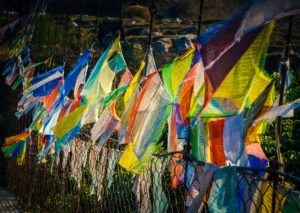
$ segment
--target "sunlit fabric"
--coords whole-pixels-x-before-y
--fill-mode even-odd
[[[266,122],[262,121],[255,123],[255,119],[256,119],[262,115],[269,111],[274,103],[275,98],[274,97],[274,88],[273,83],[275,82],[271,82],[266,88],[264,92],[256,99],[252,106],[244,110],[244,130],[243,130],[245,137],[245,144],[258,143],[260,143],[260,136],[264,133],[265,129],[265,123]]]
[[[244,22],[247,18],[247,12],[249,15],[254,7],[259,8],[261,13],[267,11],[259,7],[255,6],[256,1],[253,1],[241,9],[238,14],[234,16],[215,27],[211,28],[201,36],[201,43],[203,47],[203,52],[205,71],[208,77],[207,81],[206,98],[204,109],[210,100],[210,99],[222,84],[225,78],[236,63],[244,54],[262,30],[263,26],[272,21],[272,18],[267,22],[262,22],[255,30],[240,34],[239,29],[244,27]],[[270,12],[279,15],[280,13],[284,16],[279,10]],[[197,118],[205,114],[203,108]],[[283,7],[287,6],[288,2],[281,2]],[[257,67],[261,68],[260,63],[265,60],[260,60]],[[214,105],[218,107],[219,103],[218,99]],[[260,45],[259,50],[265,45]],[[269,18],[277,16],[271,15]],[[271,28],[272,24],[266,28]],[[260,53],[255,55],[259,57]]]
[[[56,86],[50,93],[49,95],[42,97],[41,101],[43,104],[46,110],[49,112],[53,109],[53,106],[55,102],[59,97],[60,99],[60,88],[62,84],[63,86],[63,80],[61,79]]]
[[[120,118],[116,115],[115,110],[115,106],[113,103],[105,109],[100,116],[97,122],[96,122],[91,130],[91,138],[94,142],[98,141],[97,147],[100,149],[104,143],[118,127],[120,124]]]
[[[27,142],[26,142],[28,137],[30,133],[29,130],[26,130],[21,133],[17,135],[13,136],[10,137],[5,139],[5,143],[3,144],[3,148],[2,148],[4,156],[7,157],[16,157],[18,165],[22,165],[24,161],[26,150]]]
[[[29,130],[33,130],[38,132],[39,131],[41,127],[41,123],[40,122],[44,115],[45,115],[46,111],[42,106],[41,104],[40,104],[36,106],[33,112],[33,118],[31,123],[29,127]]]
[[[17,161],[18,165],[22,165],[24,161],[26,150],[26,141],[20,141],[18,142],[8,146],[4,146],[3,149],[3,153],[5,157],[17,157]]]
[[[142,74],[142,72],[145,66],[145,62],[143,61],[142,61],[138,71],[137,72],[134,76],[129,85],[128,89],[127,89],[125,94],[124,97],[124,103],[126,106],[132,96],[136,89],[137,87],[138,89],[139,84]]]
[[[179,110],[178,104],[177,106],[173,104],[172,109],[172,111],[168,119],[168,152],[172,152],[184,150],[183,149],[184,144],[180,143],[180,141],[178,135],[178,125],[180,125],[180,123],[177,125]],[[181,159],[183,155],[181,154],[174,154],[170,164],[171,178],[172,176],[171,184],[172,188],[176,188],[178,186],[179,182],[179,178],[182,172],[183,168],[182,164],[175,161]]]
[[[207,139],[205,123],[204,119],[199,119],[201,120],[197,120],[196,123],[191,124],[191,130],[190,134],[191,140],[191,153],[194,158],[200,161],[205,162],[206,162],[207,148]]]
[[[179,87],[184,78],[185,74],[189,71],[191,66],[194,54],[194,49],[192,49],[188,51],[183,55],[175,59],[174,61],[169,64],[165,65],[162,69],[162,76],[165,88],[171,98],[174,99],[177,95]]]
[[[258,144],[260,143],[252,143],[248,145],[247,145],[245,149],[246,153],[250,155],[255,156],[262,159],[267,159],[267,158],[262,149],[260,145]]]
[[[80,130],[80,123],[77,123],[77,125],[71,129],[65,134],[55,142],[56,150],[57,155],[61,150],[61,148],[70,143],[78,134]]]
[[[204,74],[203,66],[200,53],[200,48],[199,44],[196,44],[196,49],[194,52],[193,60],[189,70],[185,75],[179,86],[178,91],[177,97],[176,98],[179,105],[180,113],[180,118],[182,122],[185,126],[187,125],[189,121],[188,116],[189,118],[189,112],[191,108],[195,107],[195,95],[198,96],[199,91],[204,85],[204,79],[201,79]]]
[[[274,102],[274,80],[272,80],[262,93],[258,96],[257,97],[253,104],[251,105],[243,111],[243,124],[244,122],[243,131],[244,135],[246,135],[248,130],[252,125],[254,120],[261,114],[263,114],[267,111],[269,111],[272,106]]]
[[[126,62],[124,60],[122,53],[120,42],[120,37],[118,36],[112,44],[100,57],[92,71],[84,87],[81,92],[81,95],[87,103],[87,109],[84,113],[81,121],[81,125],[83,125],[95,122],[98,120],[98,111],[102,106],[101,104],[104,98],[111,92],[113,80],[114,80],[117,73],[127,68]]]
[[[88,65],[85,65],[81,70],[75,83],[74,88],[74,95],[78,93],[80,87],[84,85],[86,80],[87,71],[88,69]]]
[[[49,71],[39,75],[33,79],[32,78],[31,85],[28,89],[28,92],[33,92],[33,95],[38,97],[42,97],[50,94],[51,92],[56,86],[62,77],[63,76],[63,72],[64,66],[59,66]]]
[[[221,23],[215,27],[209,28],[205,33],[200,36],[200,42],[203,48],[203,61],[205,68],[205,70],[211,84],[208,93],[210,94],[214,92],[221,84],[223,80],[227,75],[236,63],[244,53],[249,47],[259,33],[259,30],[253,31],[246,34],[237,41],[235,40],[235,36],[239,29],[241,25],[243,17],[248,8],[247,6],[240,10],[238,14]]]
[[[111,91],[112,87],[112,83],[115,77],[116,73],[127,68],[126,64],[123,57],[120,42],[120,37],[117,37],[113,43],[101,56],[97,62],[90,75],[81,93],[82,96],[91,103],[95,103],[100,100]]]
[[[150,75],[146,81],[144,86],[134,104],[130,117],[126,138],[128,144],[123,154],[120,159],[119,164],[127,170],[139,173],[146,168],[147,164],[151,158],[151,154],[155,149],[155,145],[160,138],[170,112],[170,108],[169,105],[170,99],[163,86],[161,81],[157,81],[158,74],[157,72]]]
[[[187,116],[191,118],[192,118],[199,114],[199,113],[203,106],[205,99],[205,82],[204,84],[205,74],[203,69],[203,65],[202,63],[197,66],[199,66],[199,70],[197,73],[196,79],[195,80],[195,84],[193,85],[194,89],[193,94],[192,92],[191,99],[190,108]]]
[[[97,122],[99,113],[99,109],[93,105],[88,105],[85,111],[83,112],[81,120],[81,126],[82,126],[93,123]]]
[[[190,102],[193,91],[193,87],[195,79],[198,69],[197,63],[198,59],[195,55],[199,52],[192,49],[181,56],[177,58],[173,61],[163,67],[162,71],[162,75],[165,88],[168,93],[173,100],[172,107],[172,112],[168,120],[168,151],[170,152],[179,151],[183,150],[183,146],[189,139],[189,119],[187,116],[190,106]],[[179,182],[179,177],[181,173],[183,168],[181,164],[175,163],[176,159],[180,159],[183,155],[178,154],[173,157],[174,163],[171,163],[170,170],[171,168],[172,183],[172,187],[176,188]],[[195,61],[194,56],[196,59]]]
[[[61,113],[61,108],[59,108],[51,117],[51,119],[47,122],[43,128],[41,128],[39,132],[45,135],[53,135],[53,129],[56,125],[59,117],[60,111]]]
[[[215,119],[208,121],[208,134],[209,142],[208,146],[209,154],[207,157],[208,162],[213,163],[219,166],[225,166],[226,164],[226,159],[224,151],[223,138],[223,133],[225,120],[223,119],[218,119],[214,120]]]
[[[85,111],[87,107],[87,105],[83,104],[83,105],[79,107],[72,112],[63,117],[61,121],[59,121],[53,130],[54,133],[56,137],[61,138],[65,135],[79,123],[81,119],[83,114]]]
[[[121,124],[119,134],[120,143],[126,143],[128,142],[125,137],[127,133],[128,124],[130,119],[131,113],[134,109],[133,108],[136,100],[140,93],[141,88],[142,86],[145,82],[148,77],[149,76],[144,76],[150,73],[154,73],[156,71],[156,67],[155,60],[154,60],[151,48],[147,51],[146,55],[146,59],[142,61],[137,72],[131,81],[125,92],[124,97],[124,108],[123,113],[121,119]],[[159,75],[155,75],[154,79],[157,83],[161,83],[161,79],[160,79]]]
[[[197,195],[187,210],[188,213],[201,212],[203,212],[202,211],[204,207],[204,200],[211,183],[213,180],[215,172],[218,168],[219,167],[213,164],[206,163],[203,172],[199,178],[199,182],[201,183],[201,187],[199,187],[199,190]]]
[[[51,94],[47,97],[48,101],[45,102],[45,106],[48,111],[52,108],[55,110],[63,105],[73,87],[74,87],[74,92],[74,96],[76,97],[75,89],[77,93],[78,91],[79,87],[84,84],[86,71],[88,67],[88,62],[92,52],[91,50],[87,50],[83,52],[82,52],[73,68],[68,74],[64,80],[60,82],[56,89],[53,90]],[[75,88],[75,87],[76,85],[78,88]],[[81,79],[78,78],[80,77]]]
[[[225,77],[239,59],[248,48],[263,27],[267,24],[275,20],[294,14],[299,13],[300,5],[297,0],[274,0],[276,1],[268,0],[256,0],[254,1],[250,1],[243,7],[239,10],[237,14],[220,23],[215,27],[209,28],[201,37],[201,43],[204,47],[203,52],[205,69],[210,80],[213,90],[217,89]]]
[[[122,96],[128,87],[127,86],[123,86],[121,87],[116,89],[111,92],[108,96],[104,98],[103,103],[104,104],[106,105],[113,101],[117,100],[118,98]]]
[[[151,46],[148,50],[147,55],[146,53],[146,58],[145,62],[146,66],[144,68],[143,72],[143,76],[148,76],[150,75],[156,71],[157,71],[157,69],[153,54],[153,53]]]
[[[65,78],[63,86],[64,88],[64,94],[67,95],[68,95],[71,89],[72,89],[76,82],[82,70],[86,68],[84,67],[87,65],[92,52],[91,50],[87,50],[83,52],[82,52],[76,63],[74,67],[70,72],[66,78]]]
[[[190,134],[191,140],[192,155],[198,160],[206,162],[216,163],[218,165],[247,166],[247,154],[245,151],[245,144],[255,143],[259,143],[258,139],[263,130],[261,127],[257,128],[251,125],[252,123],[259,114],[264,113],[269,110],[274,101],[273,80],[256,99],[251,106],[240,113],[240,114],[223,118],[214,119],[212,118],[202,118],[194,123],[191,123],[191,130]],[[171,132],[169,129],[169,135]],[[223,159],[221,163],[221,159]]]
[[[240,179],[238,201],[239,199],[239,204],[240,212],[272,212],[273,207],[276,210],[284,208],[286,200],[288,200],[290,196],[283,196],[288,192],[284,189],[290,187],[290,184],[286,182],[284,184],[279,183],[276,189],[276,199],[273,200],[274,193],[273,182],[269,182],[264,180],[269,178],[265,171],[260,171],[257,173],[261,178],[254,179],[250,176],[246,176]],[[267,168],[267,161],[263,161],[259,159],[254,157],[252,163],[254,168]],[[250,182],[253,184],[246,184]],[[254,156],[250,156],[251,158]],[[247,201],[251,200],[251,202]]]
[[[26,140],[26,139],[29,135],[29,131],[27,130],[25,131],[24,131],[21,133],[14,136],[9,137],[5,139],[4,147],[5,146],[7,146],[15,143],[22,140]]]
[[[284,117],[286,118],[295,116],[294,115],[294,109],[296,109],[300,107],[300,99],[298,99],[290,103],[284,104],[286,105],[277,106],[273,108],[268,112],[255,120],[254,125],[264,120],[272,121],[273,120],[278,116]]]
[[[125,86],[128,86],[132,80],[133,78],[133,77],[129,69],[126,69],[122,76],[122,77],[119,83],[118,88]]]
[[[238,212],[238,205],[237,198],[236,194],[238,186],[238,179],[237,168],[235,167],[223,167],[225,168],[220,168],[216,170],[213,181],[208,202],[208,207],[210,212]]]
[[[223,135],[223,140],[224,152],[226,157],[227,165],[246,166],[247,166],[247,157],[245,151],[244,139],[243,124],[243,113],[240,114],[235,116],[229,117],[225,119]]]
[[[256,99],[252,105],[241,113],[235,116],[228,117],[225,121],[224,128],[223,137],[224,149],[228,164],[230,165],[247,166],[247,159],[245,151],[245,139],[247,135],[248,130],[251,125],[256,117],[265,110],[270,108],[273,102],[268,99],[272,98],[273,80],[265,89]],[[250,135],[247,136],[250,137]]]
[[[264,90],[271,81],[271,78],[261,68],[260,62],[265,60],[266,55],[264,54],[269,42],[269,38],[274,24],[270,24],[264,29],[261,32],[235,65],[225,77],[220,85],[208,99],[206,98],[207,101],[202,113],[197,116],[206,117],[221,117],[234,115],[242,112],[243,109],[250,106],[253,102]],[[207,79],[206,84],[210,85],[209,81]],[[198,110],[194,112],[200,112]]]

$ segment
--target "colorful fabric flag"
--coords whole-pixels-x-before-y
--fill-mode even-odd
[[[18,119],[20,119],[21,116],[28,113],[31,110],[39,103],[40,99],[39,97],[34,97],[32,93],[27,93],[25,92],[19,102],[18,101],[17,112],[15,114]]]
[[[133,77],[129,69],[126,69],[123,75],[122,76],[122,77],[119,83],[118,88],[125,86],[128,86],[132,80],[133,78]]]
[[[213,163],[219,166],[225,166],[226,164],[226,157],[224,152],[223,135],[225,119],[213,119],[208,122],[208,134],[209,142],[208,147],[209,153],[207,162]]]
[[[57,156],[60,152],[62,147],[63,147],[69,144],[78,134],[80,130],[80,126],[81,128],[79,121],[76,126],[68,131],[66,132],[68,133],[62,134],[63,136],[59,138],[58,139],[55,143],[56,150],[56,154]]]
[[[227,165],[234,166],[247,166],[247,157],[245,151],[244,138],[245,140],[244,131],[243,121],[244,117],[242,112],[241,114],[234,116],[229,117],[225,119],[223,135],[223,139],[224,153],[226,157]]]
[[[145,58],[141,63],[139,68],[137,72],[131,81],[125,92],[124,97],[124,108],[121,119],[121,125],[119,133],[119,139],[121,144],[126,143],[127,143],[126,138],[127,130],[131,114],[133,110],[134,105],[137,98],[140,93],[140,90],[142,86],[145,82],[148,77],[147,74],[154,73],[156,70],[156,66],[154,58],[153,59],[152,49],[150,48],[147,52]],[[159,83],[162,82],[160,78],[157,74],[153,79]]]
[[[26,145],[27,147],[26,141],[30,134],[29,130],[26,130],[21,133],[17,135],[13,136],[10,137],[5,139],[5,143],[3,145],[3,153],[5,157],[17,157],[17,161],[18,165],[22,165],[24,161],[26,150]]]
[[[117,73],[127,68],[124,58],[122,54],[122,51],[120,43],[120,37],[118,36],[112,44],[101,56],[97,62],[90,75],[82,91],[81,90],[81,95],[88,105],[87,109],[83,115],[83,117],[81,121],[81,125],[92,123],[97,121],[99,108],[101,112],[102,103],[103,99],[111,92],[112,88],[112,84],[115,77]]]
[[[178,93],[178,88],[179,90],[180,85],[184,78],[187,72],[190,70],[194,54],[194,49],[190,49],[192,50],[189,50],[183,55],[175,59],[174,61],[167,65],[162,68],[162,77],[166,90],[171,98],[175,99]]]
[[[122,52],[120,42],[120,37],[118,36],[111,46],[102,54],[92,71],[90,76],[81,93],[81,96],[85,98],[90,103],[94,104],[98,102],[110,92],[112,88],[112,83],[115,77],[116,73],[122,70],[126,69],[126,64]]]
[[[63,86],[64,96],[67,96],[76,83],[81,72],[82,72],[82,70],[87,69],[87,65],[92,52],[91,50],[87,50],[83,52],[82,52],[76,63],[73,68],[65,79],[64,82]],[[81,74],[84,76],[86,75]],[[87,72],[85,71],[83,71],[83,72]],[[79,82],[78,84],[80,84]]]
[[[28,89],[28,92],[32,92],[35,97],[41,97],[49,95],[51,92],[56,86],[60,80],[63,76],[63,72],[64,66],[59,66],[45,73],[39,75],[33,79],[32,78],[31,85]]]
[[[286,1],[282,0],[262,0],[264,1],[256,0],[250,2],[241,8],[238,13],[214,27],[208,29],[201,37],[201,44],[203,47],[203,52],[205,69],[211,84],[211,92],[215,91],[229,72],[255,39],[263,27],[267,24],[284,17],[299,13],[300,9],[300,3],[296,0],[290,0]]]
[[[85,85],[88,68],[88,65],[85,65],[82,69],[78,76],[78,77],[74,86],[74,95],[75,97],[78,92],[80,87],[83,87],[81,86]]]
[[[162,178],[165,166],[163,160],[160,158],[158,158],[152,171],[153,173],[153,190],[152,188],[153,198],[154,198],[152,206],[153,212],[167,212],[168,206],[167,198],[165,194],[162,185],[163,187],[163,182]]]
[[[204,199],[206,194],[207,194],[211,181],[212,182],[215,173],[218,168],[216,165],[207,163],[208,164],[205,164],[204,170],[203,172],[199,178],[199,183],[201,183],[201,187],[198,188],[198,195],[196,196],[191,204],[187,210],[188,213],[199,212],[204,208]]]
[[[78,91],[79,88],[77,88],[75,86],[79,87],[82,83],[83,85],[82,79],[77,79],[80,77],[85,79],[86,69],[87,71],[88,66],[88,62],[92,52],[91,50],[87,50],[83,52],[82,52],[73,68],[64,80],[59,82],[57,85],[57,87],[53,90],[51,94],[44,98],[44,103],[47,110],[48,111],[49,111],[53,108],[55,110],[63,105],[66,101],[67,97],[72,89],[74,87],[74,98],[79,98],[77,95]],[[76,94],[75,92],[75,88],[77,92]],[[79,83],[78,80],[82,82]]]
[[[137,72],[134,76],[130,84],[129,85],[128,89],[127,89],[125,94],[124,97],[124,102],[125,106],[127,105],[134,93],[136,93],[136,89],[138,88],[139,84],[141,81],[142,72],[145,66],[145,62],[143,61],[142,61],[140,66]]]
[[[284,117],[286,118],[293,117],[294,113],[294,109],[298,109],[296,108],[300,107],[300,99],[298,99],[290,103],[284,104],[286,105],[277,106],[271,109],[270,111],[265,114],[264,114],[256,119],[253,124],[255,125],[264,120],[268,120],[269,122],[276,118],[278,116]]]
[[[64,117],[59,121],[53,130],[53,131],[55,135],[58,139],[62,138],[64,136],[80,123],[81,118],[87,107],[87,105],[85,104],[83,104],[72,112],[71,112]]]
[[[191,116],[206,117],[220,117],[229,116],[241,113],[243,109],[249,107],[253,102],[262,92],[271,81],[270,76],[259,67],[263,66],[261,63],[266,57],[265,53],[274,24],[270,24],[263,29],[238,61],[222,81],[221,83],[208,98],[209,89],[206,88],[211,84],[207,78],[206,82],[205,97],[196,97],[201,99],[205,98],[205,102],[200,109],[195,111],[197,113]],[[216,72],[214,76],[218,75]]]
[[[145,62],[146,66],[144,68],[143,72],[143,76],[148,76],[155,72],[156,70],[157,72],[157,69],[153,54],[152,48],[150,47],[147,52],[146,54],[146,58]]]
[[[292,10],[292,13],[297,13],[297,3],[294,1],[277,1],[276,4],[282,6],[279,8],[286,8],[270,11],[264,9],[266,5],[272,4],[272,1],[266,0],[262,2],[256,1],[251,2],[244,7],[234,16],[215,27],[211,28],[201,36],[201,44],[203,48],[202,55],[203,53],[203,61],[207,77],[205,103],[200,113],[198,113],[198,119],[202,116],[203,112],[211,98],[223,83],[224,80],[231,71],[236,63],[244,54],[262,30],[262,28],[273,20],[289,15]],[[257,13],[261,14],[258,18],[254,18],[250,21],[248,20],[248,16],[253,16]],[[258,46],[260,50],[264,45]],[[292,9],[291,5],[296,6]],[[255,54],[259,57],[260,54]],[[219,102],[215,104],[219,104]]]
[[[98,139],[98,143],[97,146],[100,151],[101,148],[104,143],[118,127],[120,124],[120,118],[116,115],[114,102],[112,104],[105,109],[100,116],[97,122],[96,122],[91,130],[91,138],[95,143]]]
[[[136,100],[132,111],[130,115],[130,118],[127,130],[126,140],[128,144],[124,151],[124,152],[120,159],[119,164],[127,170],[139,173],[143,171],[149,162],[152,154],[161,135],[170,112],[170,105],[169,107],[170,98],[167,94],[163,86],[161,81],[157,81],[158,74],[157,72],[150,75],[147,79],[144,86]]]
[[[173,70],[163,69],[163,75],[165,83],[171,79],[173,75],[182,78],[179,85],[175,86],[173,92],[175,99],[173,103],[173,109],[168,121],[168,152],[181,151],[186,143],[190,140],[190,120],[188,114],[193,94],[193,90],[196,79],[198,74],[201,70],[199,69],[201,64],[200,53],[199,45],[196,44],[196,51],[189,51],[184,55],[177,60],[177,65],[171,65],[175,63],[174,62],[164,67],[173,66]],[[179,177],[182,172],[183,166],[179,163],[175,163],[178,159],[182,158],[182,154],[175,154],[171,164],[172,187],[176,188],[179,182]],[[175,85],[175,81],[171,80],[172,81],[167,83]],[[177,75],[178,72],[182,72],[182,76]],[[190,57],[194,57],[192,61],[190,61]],[[191,56],[185,58],[186,54]]]
[[[236,193],[238,190],[238,181],[237,168],[235,167],[224,167],[216,170],[213,181],[208,202],[208,207],[210,212],[238,212],[238,203]]]

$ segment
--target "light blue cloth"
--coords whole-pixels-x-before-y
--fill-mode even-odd
[[[239,212],[238,211],[238,203],[237,199],[238,185],[238,181],[237,168],[235,167],[223,167],[216,170],[209,198],[208,203],[209,212],[214,213]]]
[[[243,166],[243,167],[247,165],[247,157],[245,152],[244,137],[245,137],[243,133],[243,113],[233,116],[226,118],[224,126],[223,137],[223,143],[225,156],[228,163],[233,166]]]

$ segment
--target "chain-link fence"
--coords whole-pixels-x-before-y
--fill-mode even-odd
[[[125,170],[119,166],[117,162],[123,149],[118,146],[118,141],[110,139],[100,151],[89,142],[88,138],[78,136],[56,159],[48,159],[48,163],[37,164],[36,136],[32,136],[32,140],[28,150],[24,166],[18,166],[14,159],[8,160],[7,177],[7,188],[14,193],[25,208],[37,211],[58,212],[183,212],[187,211],[196,212],[200,210],[207,212],[216,208],[225,209],[230,207],[233,213],[236,209],[242,212],[279,212],[292,210],[297,213],[300,209],[299,183],[297,179],[273,171],[254,169],[231,167],[216,168],[212,165],[205,165],[199,162],[186,161],[173,155],[154,156],[148,168],[144,173],[136,175]]]
[[[120,145],[115,134],[111,137],[100,150],[93,144],[89,136],[90,128],[85,127],[75,139],[57,156],[47,157],[47,162],[38,164],[38,135],[32,134],[29,141],[24,166],[18,166],[15,159],[7,159],[7,166],[6,185],[8,190],[14,193],[25,210],[36,212],[158,212],[213,212],[217,209],[226,212],[300,212],[300,183],[299,179],[271,170],[243,168],[239,167],[218,167],[193,160],[189,156],[181,153],[167,154],[158,153],[154,155],[145,172],[137,175],[127,171],[118,165],[119,158],[123,151],[124,146]],[[27,125],[25,117],[23,122],[11,122],[11,128],[22,128]],[[11,94],[12,100],[16,99],[16,94]],[[13,110],[9,112],[13,115]]]

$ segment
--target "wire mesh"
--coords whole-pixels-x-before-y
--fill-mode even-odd
[[[122,148],[113,137],[99,150],[90,142],[88,130],[83,130],[78,137],[55,158],[48,157],[47,163],[37,164],[36,135],[32,136],[24,166],[18,166],[14,159],[8,159],[7,180],[7,188],[15,194],[25,209],[37,211],[59,212],[194,212],[194,210],[205,212],[212,212],[213,206],[220,204],[220,195],[224,201],[234,198],[241,212],[282,212],[284,208],[291,208],[296,211],[300,211],[299,192],[299,182],[287,176],[274,171],[242,168],[237,168],[236,179],[232,179],[235,175],[231,173],[225,183],[220,182],[213,168],[209,169],[201,163],[178,158],[178,154],[172,155],[157,155],[153,157],[146,171],[138,175],[129,172],[120,167],[117,162],[122,152]],[[174,187],[173,181],[178,182]],[[184,173],[186,164],[188,169]],[[173,172],[178,170],[181,172]]]
[[[154,154],[145,172],[138,175],[127,171],[117,164],[125,145],[120,145],[116,133],[107,141],[100,150],[92,142],[90,135],[91,126],[87,125],[81,129],[79,134],[69,145],[65,146],[58,156],[53,155],[47,156],[46,162],[38,164],[38,135],[32,132],[28,145],[24,165],[19,166],[14,158],[7,159],[6,188],[14,193],[25,211],[68,212],[213,212],[216,206],[225,206],[229,203],[236,203],[235,208],[240,212],[300,212],[300,181],[296,178],[270,170],[229,167],[236,168],[236,172],[227,173],[222,171],[218,173],[215,166],[194,160],[185,155],[176,153],[170,154]],[[14,117],[14,107],[17,103],[18,97],[18,91],[10,91],[10,97],[9,124],[11,129],[20,131],[27,126],[29,119],[25,117],[17,122]],[[228,175],[224,179],[220,178],[220,174]]]

